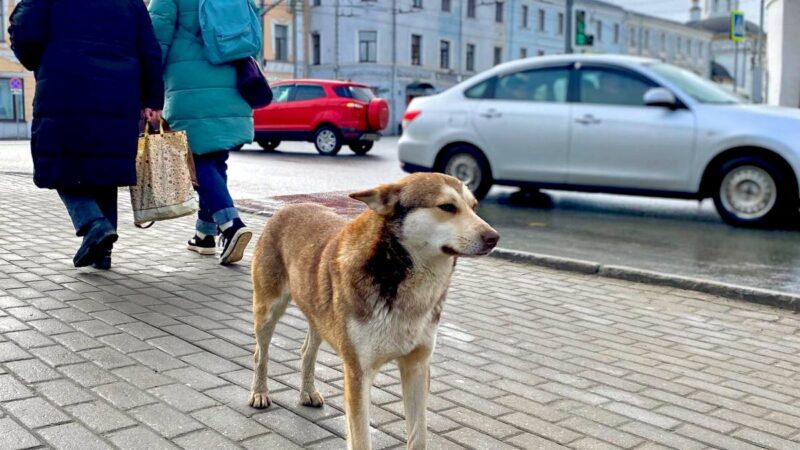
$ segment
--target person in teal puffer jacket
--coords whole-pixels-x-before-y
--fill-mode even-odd
[[[240,261],[252,234],[240,219],[227,187],[227,159],[230,151],[252,141],[254,136],[252,109],[239,93],[236,83],[236,70],[233,64],[212,65],[207,58],[201,34],[199,16],[200,0],[151,0],[149,8],[156,36],[160,44],[165,64],[165,82],[166,96],[164,116],[172,129],[186,131],[195,161],[198,182],[199,210],[195,236],[188,243],[188,249],[208,256],[215,254],[215,239],[218,231],[222,231],[220,264],[228,264]]]

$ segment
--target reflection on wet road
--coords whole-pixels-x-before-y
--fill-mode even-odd
[[[669,200],[594,194],[551,192],[525,202],[513,201],[508,192],[494,192],[481,204],[481,214],[501,232],[501,247],[557,256],[582,259],[604,264],[624,265],[642,269],[800,294],[800,232],[738,229],[725,224],[720,220],[709,201],[699,204],[693,201]]]

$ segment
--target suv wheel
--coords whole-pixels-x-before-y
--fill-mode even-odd
[[[274,151],[280,145],[281,141],[265,140],[258,140],[257,142],[259,146],[263,149],[267,151]]]
[[[798,207],[797,188],[791,176],[780,167],[765,159],[757,156],[746,156],[732,159],[721,165],[718,174],[714,202],[717,210],[724,221],[732,225],[747,227],[760,227],[780,224],[780,220],[796,213]]]
[[[364,155],[368,153],[373,147],[374,143],[371,141],[357,141],[349,144],[349,148],[357,155]]]
[[[484,198],[492,186],[493,182],[489,164],[485,157],[481,152],[474,148],[469,146],[458,146],[451,149],[443,156],[440,170],[444,173],[460,180],[469,188],[478,200]]]
[[[337,154],[341,148],[342,144],[342,140],[339,133],[335,128],[328,126],[322,126],[315,133],[314,141],[316,149],[320,154],[328,156],[333,156]]]

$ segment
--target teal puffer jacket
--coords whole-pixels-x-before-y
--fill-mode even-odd
[[[186,130],[193,153],[198,155],[229,149],[252,142],[254,135],[252,109],[240,95],[236,86],[236,70],[231,64],[212,65],[206,57],[199,22],[199,0],[151,0],[149,8],[156,36],[161,46],[165,64],[165,83],[166,95],[164,111],[165,118],[174,130]]]

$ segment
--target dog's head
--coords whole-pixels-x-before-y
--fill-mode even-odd
[[[351,194],[350,197],[365,203],[391,225],[401,243],[413,254],[417,253],[421,256],[447,255],[452,256],[481,256],[489,254],[495,247],[499,239],[498,233],[476,214],[477,200],[465,185],[457,179],[446,175],[434,173],[425,173],[408,176],[393,184],[385,184],[367,191]]]

